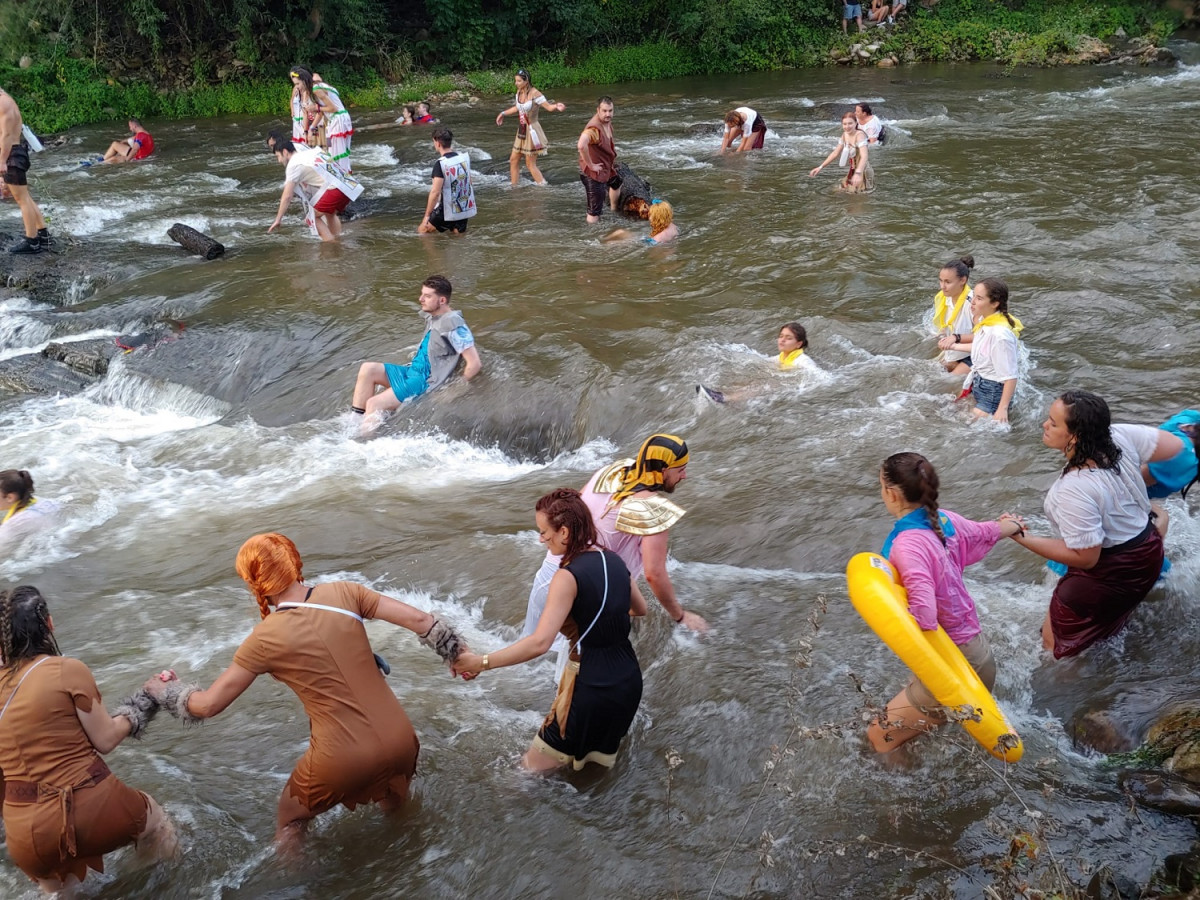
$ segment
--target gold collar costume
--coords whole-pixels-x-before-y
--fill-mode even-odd
[[[622,460],[601,471],[595,482],[595,492],[613,494],[608,508],[620,504],[615,524],[618,531],[629,534],[645,536],[661,533],[669,529],[685,514],[685,510],[657,492],[664,491],[663,473],[669,468],[682,468],[689,461],[689,453],[686,443],[676,435],[656,434],[647,439],[640,449],[636,460]],[[632,498],[633,494],[642,491],[654,492],[650,497]]]

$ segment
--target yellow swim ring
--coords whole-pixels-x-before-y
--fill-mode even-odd
[[[883,557],[874,553],[858,553],[847,564],[848,588],[851,602],[870,627],[925,685],[942,705],[951,708],[969,707],[977,713],[978,721],[965,720],[962,727],[994,757],[1009,763],[1016,763],[1023,754],[1023,744],[998,707],[993,697],[953,641],[940,626],[933,632],[923,631],[909,612],[906,591],[900,584],[894,567]]]

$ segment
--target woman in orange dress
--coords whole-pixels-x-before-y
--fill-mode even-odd
[[[352,809],[359,803],[378,802],[386,811],[399,807],[407,798],[419,751],[419,740],[401,704],[385,680],[364,629],[363,620],[377,618],[411,630],[450,664],[466,646],[455,633],[432,615],[351,582],[333,582],[310,587],[302,581],[302,560],[293,542],[279,533],[252,536],[237,553],[236,569],[256,597],[263,619],[236,651],[233,662],[208,689],[180,682],[171,671],[152,678],[144,686],[166,709],[185,722],[196,722],[223,712],[259,675],[269,673],[295,691],[303,704],[311,725],[310,747],[297,764],[279,801],[275,839],[283,850],[295,849],[302,842],[307,825],[314,817],[340,804]]]
[[[4,790],[3,817],[8,857],[47,893],[72,889],[85,879],[90,868],[103,873],[103,855],[133,842],[142,856],[164,858],[174,853],[177,845],[174,828],[159,805],[147,794],[132,789],[112,774],[102,758],[130,735],[139,738],[159,706],[143,690],[124,700],[112,716],[106,709],[91,672],[82,661],[61,656],[45,600],[35,587],[23,586],[0,593],[0,765]]]

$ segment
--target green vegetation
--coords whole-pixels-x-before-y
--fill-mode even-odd
[[[469,0],[194,0],[0,0],[0,83],[17,96],[32,127],[45,133],[78,124],[137,116],[198,117],[234,113],[277,113],[286,104],[286,67],[303,61],[320,70],[357,107],[386,106],[458,88],[489,95],[510,90],[512,68],[526,66],[542,88],[829,64],[830,49],[850,46],[859,36],[841,34],[839,0]],[[914,0],[906,23],[892,31],[870,30],[870,39],[901,60],[998,60],[1005,63],[1044,65],[1076,49],[1083,34],[1106,41],[1119,31],[1160,41],[1179,26],[1179,16],[1158,0],[943,0],[927,10]]]

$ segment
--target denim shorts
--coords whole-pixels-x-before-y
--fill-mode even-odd
[[[989,414],[995,413],[999,406],[1003,392],[1003,383],[986,379],[976,375],[972,383],[972,390],[977,408]]]
[[[862,13],[861,5],[856,3],[857,4],[844,4],[844,11],[843,18],[847,20],[854,19],[861,17]]]

